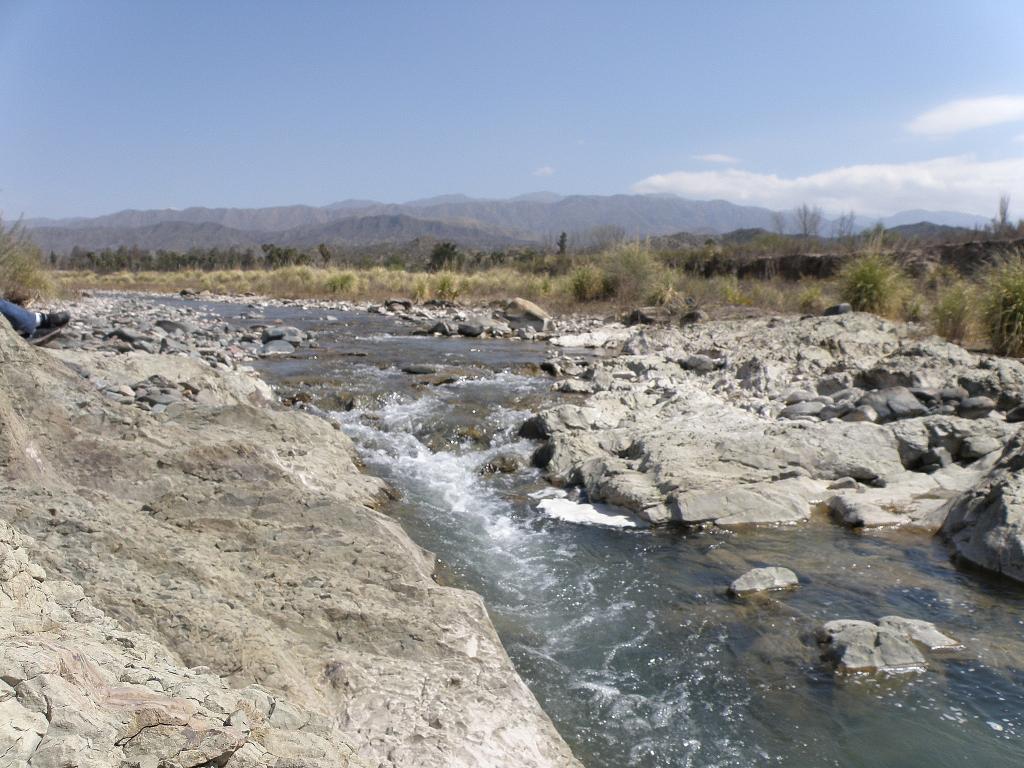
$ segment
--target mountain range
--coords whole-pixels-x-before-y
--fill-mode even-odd
[[[737,205],[723,200],[697,201],[670,195],[558,195],[547,191],[506,199],[482,199],[453,194],[395,204],[364,200],[345,200],[324,206],[295,205],[259,208],[205,208],[129,210],[91,218],[31,219],[22,222],[45,252],[65,253],[75,246],[93,250],[124,245],[152,249],[183,250],[193,247],[253,247],[265,243],[306,248],[322,243],[353,246],[405,242],[425,238],[454,241],[466,248],[500,248],[552,242],[563,231],[579,241],[612,230],[629,238],[667,235],[684,232],[702,235],[722,234],[740,229],[772,229],[778,214],[767,208]],[[984,217],[954,212],[905,211],[880,220],[887,227],[923,222],[970,229],[988,222]],[[873,227],[877,220],[857,219],[859,228]],[[822,233],[829,234],[831,222],[823,222]]]

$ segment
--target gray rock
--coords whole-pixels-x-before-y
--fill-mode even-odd
[[[927,407],[919,401],[907,387],[895,386],[873,392],[869,392],[858,401],[858,406],[867,405],[872,407],[878,415],[880,421],[885,421],[922,416],[928,413]]]
[[[877,422],[879,418],[877,411],[870,405],[862,405],[856,407],[844,415],[842,419],[848,422]]]
[[[458,324],[457,329],[460,335],[468,337],[478,337],[482,335],[485,329],[485,325],[480,322],[464,322]]]
[[[683,369],[697,373],[709,373],[721,367],[722,361],[703,354],[693,354],[680,361],[680,364]]]
[[[850,313],[853,311],[852,306],[848,303],[839,303],[841,304],[834,305],[827,308],[822,312],[823,316],[836,316]]]
[[[963,418],[974,419],[982,418],[988,415],[996,406],[996,402],[989,397],[981,396],[967,398],[961,401],[957,410],[957,414]]]
[[[826,407],[825,403],[814,401],[802,401],[789,406],[783,409],[779,415],[779,419],[794,419],[813,418],[817,419],[819,415]]]
[[[401,368],[402,372],[412,375],[429,375],[437,373],[439,369],[438,366],[427,364],[409,364]]]
[[[552,321],[551,315],[539,306],[533,302],[517,297],[508,302],[503,311],[503,315],[512,330],[531,329],[538,332],[545,332],[550,329]]]
[[[817,638],[824,658],[831,662],[839,673],[875,672],[900,673],[923,670],[928,664],[922,652],[915,644],[909,635],[888,626],[884,627],[865,621],[855,620],[836,620],[825,623],[817,632]]]
[[[787,568],[775,566],[752,569],[731,583],[729,590],[733,595],[742,596],[754,593],[792,589],[798,586],[799,582],[795,573]]]
[[[261,340],[265,345],[270,342],[281,340],[297,345],[306,339],[306,335],[302,331],[297,328],[288,326],[274,326],[264,329],[261,336]]]
[[[295,347],[288,341],[282,339],[278,339],[269,342],[262,345],[260,352],[261,356],[280,355],[286,355],[291,354],[295,351]]]
[[[942,527],[942,534],[951,542],[958,557],[981,568],[1001,574],[1020,582],[1024,582],[1024,471],[1024,443],[1019,435],[1012,440],[995,466],[981,482],[955,499],[951,505]]]

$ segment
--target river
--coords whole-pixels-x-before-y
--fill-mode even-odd
[[[737,533],[601,527],[556,519],[539,510],[539,500],[554,492],[527,462],[534,446],[515,434],[527,416],[560,397],[535,367],[545,356],[543,344],[410,336],[410,327],[392,318],[358,313],[278,307],[265,309],[264,317],[319,331],[321,348],[257,362],[258,370],[283,393],[305,393],[352,437],[368,470],[384,478],[401,494],[388,510],[420,545],[438,554],[442,581],[480,592],[513,662],[576,754],[588,768],[688,766],[704,768],[782,765],[797,768],[1016,766],[1024,763],[1024,588],[955,568],[940,541],[901,532],[856,533],[818,517],[798,527],[754,529]],[[877,619],[889,613],[932,621],[964,643],[965,651],[936,659],[928,671],[882,679],[871,677],[838,678],[821,662],[812,639],[815,625],[834,618]],[[801,588],[775,597],[737,600],[726,595],[727,584],[750,567],[771,564],[788,566],[800,575]],[[410,364],[438,365],[442,376],[409,375],[399,369]],[[245,323],[238,305],[210,304],[231,322]],[[482,472],[488,463],[508,470],[521,462],[514,472]]]

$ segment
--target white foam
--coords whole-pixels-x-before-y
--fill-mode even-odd
[[[637,528],[646,527],[645,523],[628,511],[621,508],[605,504],[593,504],[576,502],[563,498],[545,498],[538,503],[538,508],[548,516],[568,522],[584,525],[590,525],[621,528]]]

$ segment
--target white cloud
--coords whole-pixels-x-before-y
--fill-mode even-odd
[[[1006,95],[982,98],[955,100],[939,106],[916,117],[907,126],[908,131],[921,135],[948,136],[974,129],[1007,123],[1024,121],[1024,96]]]
[[[739,163],[739,159],[728,154],[714,153],[709,154],[693,155],[692,159],[710,163],[731,164]]]
[[[789,178],[734,169],[726,169],[696,172],[681,171],[651,176],[632,185],[637,193],[673,193],[694,199],[724,199],[736,203],[784,209],[806,202],[833,212],[853,210],[862,215],[885,215],[908,209],[953,210],[984,215],[992,214],[1002,193],[1010,194],[1013,200],[1024,202],[1024,157],[981,162],[968,154],[912,163],[851,165],[803,176]]]
[[[550,166],[547,165],[540,167],[533,171],[532,175],[540,177],[546,177],[551,176],[555,173],[555,169]]]

